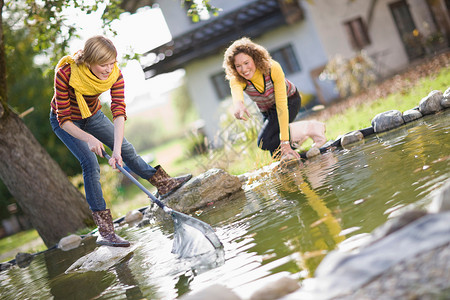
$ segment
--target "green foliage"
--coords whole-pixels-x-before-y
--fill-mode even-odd
[[[347,97],[353,94],[356,94],[374,84],[378,78],[374,62],[371,59],[363,50],[355,56],[349,59],[345,59],[339,54],[334,56],[327,64],[324,70],[320,76],[321,79],[326,79],[336,81],[336,86],[341,97]]]
[[[250,140],[256,140],[260,130],[262,123],[262,119],[259,111],[254,103],[252,103],[247,107],[251,115],[247,121],[241,121],[236,119],[232,114],[226,113],[221,116],[221,129],[222,133],[228,131],[230,132],[225,135],[229,136],[235,134],[237,134],[236,140],[240,140],[245,143]]]
[[[88,13],[96,11],[100,8],[97,1],[89,1],[88,5],[86,0],[74,0],[66,1],[60,0],[56,1],[52,0],[44,0],[40,1],[32,0],[24,1],[6,1],[4,9],[5,15],[4,20],[7,20],[9,25],[13,26],[14,30],[26,28],[34,38],[31,44],[36,52],[45,52],[54,64],[66,52],[70,41],[76,34],[76,25],[68,24],[64,11],[69,8],[78,8]],[[105,29],[110,29],[111,22],[119,17],[120,13],[124,12],[120,7],[121,0],[110,0],[103,13],[102,18]]]
[[[205,133],[204,132],[201,128],[197,128],[190,131],[187,136],[187,140],[185,148],[185,152],[187,156],[195,156],[203,154],[208,150],[207,142]]]
[[[200,21],[202,16],[209,15],[217,16],[221,10],[220,8],[214,7],[214,6],[210,4],[210,0],[203,0],[199,1],[193,0],[183,0],[185,7],[190,7],[187,11],[187,15],[191,17],[192,21],[196,23]]]

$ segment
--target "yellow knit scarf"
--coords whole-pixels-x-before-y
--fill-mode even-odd
[[[74,88],[77,102],[83,119],[90,117],[92,115],[86,102],[83,95],[95,95],[100,94],[110,89],[117,80],[119,76],[119,69],[116,62],[112,71],[107,80],[101,80],[94,75],[85,64],[77,65],[72,56],[69,55],[62,58],[58,63],[56,69],[57,70],[64,65],[68,63],[71,65],[71,74],[69,84]]]

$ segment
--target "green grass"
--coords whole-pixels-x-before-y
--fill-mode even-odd
[[[450,79],[450,70],[442,70],[437,76],[422,78],[414,87],[407,91],[402,91],[391,94],[384,98],[380,98],[348,109],[341,114],[333,116],[325,122],[327,129],[326,135],[328,139],[335,139],[340,135],[356,130],[371,126],[371,121],[377,114],[391,110],[398,110],[402,112],[418,106],[421,99],[428,95],[432,90],[439,90],[443,92],[449,87]]]
[[[2,258],[0,262],[12,260],[18,252],[26,252],[33,253],[45,250],[47,248],[40,237],[35,229],[31,229],[29,230],[23,231],[13,235],[0,239],[0,254]]]

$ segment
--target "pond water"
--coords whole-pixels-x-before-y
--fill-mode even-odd
[[[56,249],[39,254],[28,267],[20,269],[16,266],[0,273],[0,299],[175,299],[190,291],[198,291],[215,283],[227,285],[242,297],[248,297],[257,287],[287,274],[300,280],[313,276],[315,269],[326,254],[337,247],[349,247],[393,216],[410,207],[425,207],[430,201],[434,190],[442,186],[444,181],[450,178],[450,110],[435,115],[429,116],[395,130],[366,138],[364,142],[356,144],[349,149],[342,149],[327,153],[304,162],[302,167],[292,167],[286,171],[279,171],[274,165],[265,167],[253,173],[243,191],[194,215],[214,227],[224,246],[223,250],[192,259],[179,259],[171,253],[173,233],[170,227],[165,225],[125,228],[119,232],[135,245],[134,251],[112,267],[101,271],[75,272],[65,273],[72,263],[95,248],[95,239],[89,239],[79,248],[66,252]]]

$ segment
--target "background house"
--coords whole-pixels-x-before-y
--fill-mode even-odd
[[[319,80],[319,75],[329,60],[338,53],[345,58],[353,57],[363,49],[373,59],[381,76],[388,76],[408,66],[411,62],[424,56],[443,46],[447,48],[450,29],[449,13],[450,1],[412,0],[374,0],[370,1],[328,0],[300,1],[272,0],[210,0],[211,4],[222,9],[218,16],[213,16],[206,13],[200,14],[201,20],[195,24],[186,14],[186,8],[175,0],[156,1],[163,13],[173,38],[171,42],[145,53],[154,60],[143,68],[147,78],[181,68],[185,70],[189,94],[205,124],[204,130],[211,141],[219,130],[220,116],[229,105],[229,87],[224,78],[222,63],[224,50],[236,39],[245,36],[266,47],[275,59],[281,63],[286,73],[286,77],[296,84],[302,93],[315,95],[318,102],[327,104],[334,100],[338,95],[335,91],[333,82]]]

